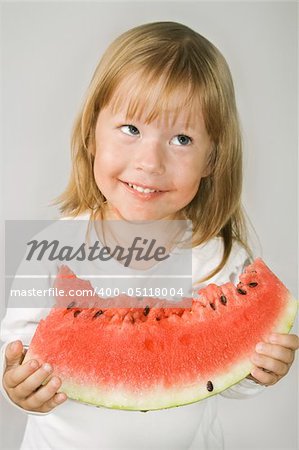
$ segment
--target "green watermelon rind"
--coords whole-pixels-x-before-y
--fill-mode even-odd
[[[173,389],[165,388],[164,386],[156,387],[155,390],[150,390],[147,397],[143,391],[142,396],[126,393],[124,388],[114,386],[113,389],[118,402],[113,401],[113,392],[108,390],[105,385],[102,390],[93,386],[81,386],[75,382],[67,381],[63,382],[59,392],[65,392],[69,398],[86,404],[113,409],[138,411],[168,409],[171,408],[191,404],[220,393],[238,383],[249,375],[254,367],[254,365],[248,357],[237,364],[232,364],[230,372],[223,375],[215,375],[212,381],[214,388],[212,392],[208,391],[206,385],[207,380],[194,384],[190,387],[182,386],[177,386]],[[283,333],[289,333],[294,323],[299,303],[290,293],[286,303],[283,314],[279,317],[270,332]],[[121,403],[118,400],[123,399]]]

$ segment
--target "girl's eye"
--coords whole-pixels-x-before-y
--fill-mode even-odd
[[[175,145],[186,146],[191,144],[193,139],[188,136],[183,134],[179,134],[173,138],[173,142],[174,141],[176,140]]]
[[[124,125],[120,127],[121,131],[125,134],[133,136],[138,136],[139,134],[139,130],[133,125]]]

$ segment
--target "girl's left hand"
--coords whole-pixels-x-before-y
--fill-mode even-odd
[[[274,333],[276,334],[271,334],[265,342],[258,343],[255,349],[256,351],[252,356],[251,360],[256,366],[248,377],[258,383],[267,386],[274,385],[283,377],[287,374],[294,360],[295,352],[299,347],[299,337],[294,334],[282,334]]]

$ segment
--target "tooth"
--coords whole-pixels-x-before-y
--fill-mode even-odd
[[[156,190],[148,188],[143,188],[140,186],[135,185],[130,183],[127,183],[130,187],[138,191],[138,192],[145,193],[150,193],[157,192]]]

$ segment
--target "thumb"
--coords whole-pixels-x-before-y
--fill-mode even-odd
[[[12,342],[7,346],[5,354],[6,359],[6,363],[7,369],[20,365],[22,361],[24,356],[23,351],[23,345],[21,341],[17,340]]]

